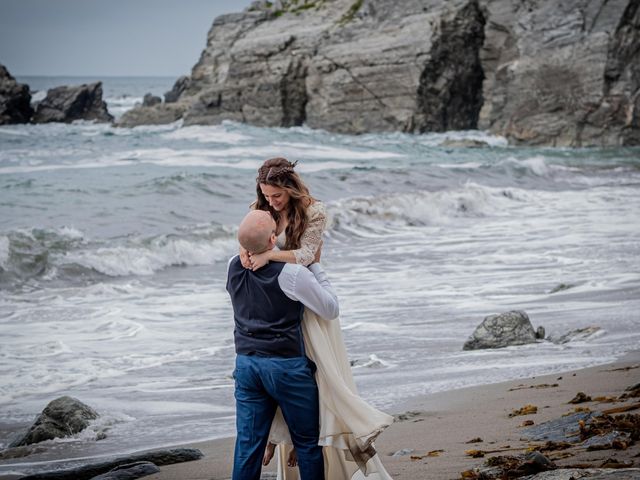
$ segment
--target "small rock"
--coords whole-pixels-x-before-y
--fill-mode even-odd
[[[603,331],[600,327],[594,326],[591,326],[583,328],[577,329],[568,332],[558,337],[549,337],[550,341],[557,344],[565,344],[574,341],[585,341],[591,339],[594,335],[599,334]]]
[[[11,444],[10,448],[28,445],[56,438],[64,438],[75,434],[85,429],[92,420],[96,419],[99,415],[90,407],[78,400],[68,396],[64,396],[51,401],[44,409],[24,436]]]
[[[521,345],[531,343],[535,343],[538,337],[532,326],[528,316],[524,311],[511,311],[505,313],[487,316],[464,344],[463,349],[468,350],[492,348],[499,348],[514,345]],[[544,330],[537,332],[544,336]]]
[[[572,285],[561,283],[549,291],[550,294],[556,293],[562,291],[569,289],[573,287],[573,285]]]
[[[473,139],[446,139],[439,145],[442,147],[467,148],[480,148],[489,147],[488,143],[484,141]]]
[[[417,411],[408,411],[403,413],[394,415],[394,419],[396,422],[400,422],[409,420],[418,416],[423,412]]]
[[[150,107],[162,103],[162,99],[158,96],[155,96],[149,93],[148,93],[144,95],[143,100],[143,106]]]
[[[592,401],[592,397],[588,396],[583,392],[578,392],[574,398],[567,403],[573,404],[577,404]]]
[[[396,457],[405,456],[410,454],[414,452],[415,450],[411,448],[405,448],[400,450],[399,450],[392,454],[391,455],[392,457]]]

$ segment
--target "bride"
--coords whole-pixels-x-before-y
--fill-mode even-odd
[[[393,418],[368,404],[358,395],[338,320],[325,321],[309,309],[305,309],[302,325],[306,354],[317,366],[316,378],[320,402],[320,433],[319,444],[323,446],[326,480],[391,480],[376,453],[373,442],[383,429],[392,423]],[[251,208],[269,211],[277,222],[278,246],[281,250],[270,250],[257,255],[250,255],[241,248],[240,255],[243,266],[256,270],[270,261],[294,263],[309,265],[320,248],[327,219],[324,205],[311,196],[307,187],[294,169],[295,165],[283,158],[268,159],[260,168],[256,181],[257,199]],[[298,480],[296,457],[285,421],[279,409],[272,423],[269,442],[264,457],[264,465],[268,464],[277,449],[278,480]]]

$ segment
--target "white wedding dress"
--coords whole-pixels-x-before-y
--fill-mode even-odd
[[[374,448],[373,441],[383,430],[393,422],[393,417],[376,409],[364,401],[357,392],[338,319],[324,320],[305,307],[302,326],[306,354],[317,366],[316,379],[318,386],[320,405],[320,435],[319,444],[323,446],[326,480],[392,480],[384,468]],[[299,480],[298,468],[287,467],[287,458],[292,445],[287,426],[281,413],[278,409],[271,428],[270,441],[277,444],[276,455],[278,466],[278,480]],[[316,214],[325,214],[322,205],[315,209],[313,204],[308,214],[315,220]],[[278,238],[278,245],[283,247],[285,240],[284,231]]]

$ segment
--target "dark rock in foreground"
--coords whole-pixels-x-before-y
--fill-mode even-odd
[[[106,474],[116,468],[125,465],[141,462],[148,462],[160,466],[196,460],[198,460],[204,456],[199,449],[188,449],[175,449],[145,452],[94,464],[87,465],[72,469],[39,473],[23,477],[19,480],[90,480],[97,476]]]
[[[108,112],[106,103],[102,99],[103,92],[101,81],[91,84],[85,84],[78,86],[61,86],[49,90],[45,99],[38,103],[37,109],[33,121],[37,123],[59,122],[70,123],[76,120],[91,120],[99,122],[110,122],[114,119]]]
[[[579,479],[600,480],[640,480],[640,468],[610,469],[597,468],[583,469],[567,468],[539,473],[534,476],[528,478],[527,480],[575,480]]]
[[[153,463],[144,461],[146,462],[139,462],[118,466],[106,473],[92,478],[91,480],[133,480],[160,472],[158,466]]]
[[[534,343],[539,339],[544,338],[544,328],[540,327],[535,331],[532,326],[528,316],[524,311],[513,311],[489,316],[484,319],[484,320],[475,330],[468,340],[464,344],[463,349],[468,350],[492,348],[499,348],[514,345],[521,345],[530,343]]]
[[[9,124],[29,123],[33,114],[33,110],[30,104],[31,100],[31,94],[28,86],[17,82],[4,66],[0,64],[0,125]]]
[[[51,401],[44,409],[24,436],[11,444],[10,448],[23,446],[57,438],[64,438],[75,434],[83,430],[89,425],[90,421],[96,419],[99,415],[90,407],[76,399],[68,396],[64,396]]]

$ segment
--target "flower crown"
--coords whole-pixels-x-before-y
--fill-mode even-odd
[[[286,162],[286,164],[279,166],[264,166],[260,167],[256,181],[259,183],[265,183],[276,180],[284,176],[294,173],[294,167],[298,164],[297,160],[296,162]]]

